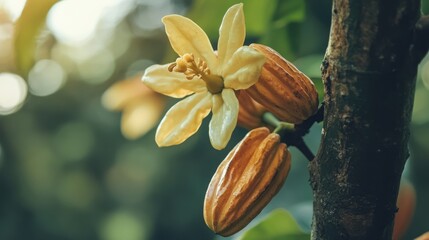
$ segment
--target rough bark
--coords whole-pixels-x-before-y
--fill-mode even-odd
[[[420,0],[333,0],[332,21],[329,45],[322,66],[322,71],[325,88],[325,117],[322,135],[322,143],[315,160],[310,163],[311,182],[314,198],[314,212],[312,228],[312,239],[372,239],[383,240],[392,238],[393,221],[396,210],[396,200],[401,174],[406,160],[409,155],[407,147],[417,68],[418,63],[423,56],[422,51],[427,51],[427,46],[420,40],[416,40],[418,30],[416,24],[420,17]]]

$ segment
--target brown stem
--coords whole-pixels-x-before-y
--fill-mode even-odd
[[[312,116],[300,124],[296,124],[293,131],[287,131],[283,133],[282,137],[282,141],[289,146],[293,146],[297,148],[309,161],[313,160],[315,156],[311,150],[306,144],[302,138],[309,132],[309,130],[315,122],[319,122],[323,121],[324,113],[324,103],[322,103],[317,112]]]

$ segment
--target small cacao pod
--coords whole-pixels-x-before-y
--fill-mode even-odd
[[[241,126],[250,130],[256,128],[263,126],[264,124],[262,121],[262,116],[266,110],[265,108],[250,97],[246,92],[241,90],[242,91],[236,91],[236,95],[239,102],[239,111],[237,124]]]
[[[416,240],[428,240],[429,238],[429,232],[427,232],[423,234],[415,239]]]
[[[280,142],[280,137],[277,133],[272,133],[264,127],[251,130],[238,145],[237,144],[234,148],[222,162],[213,176],[206,193],[204,204],[204,218],[208,227],[218,234],[225,236],[229,236],[237,232],[246,226],[264,208],[280,189],[284,182],[290,169],[291,161],[291,157],[286,145]]]
[[[406,180],[401,180],[401,182],[397,199],[397,203],[398,211],[395,216],[394,224],[393,237],[392,239],[395,240],[401,239],[403,235],[404,235],[410,224],[413,216],[416,205],[416,194],[415,189],[412,183]]]
[[[258,82],[249,88],[245,90],[252,98],[264,106],[268,110],[281,120],[291,123],[300,123],[310,117],[317,111],[318,105],[318,94],[312,81],[304,74],[300,71],[291,63],[282,57],[279,53],[267,46],[259,44],[251,44],[250,47],[254,48],[265,55],[266,61],[261,72]]]

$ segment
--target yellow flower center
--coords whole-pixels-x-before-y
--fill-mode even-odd
[[[219,93],[224,89],[223,78],[217,75],[211,74],[206,62],[200,59],[195,59],[193,55],[188,53],[176,59],[176,62],[171,64],[167,69],[171,72],[179,72],[184,73],[187,79],[190,80],[197,77],[203,80],[206,84],[207,90],[213,94]]]

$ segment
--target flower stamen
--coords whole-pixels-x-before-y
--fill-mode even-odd
[[[223,80],[221,76],[211,74],[210,70],[206,62],[200,59],[199,58],[195,59],[193,54],[186,53],[181,57],[177,58],[175,62],[168,66],[168,70],[171,72],[177,72],[184,73],[185,77],[189,80],[191,80],[195,77],[202,79],[206,84],[208,91],[214,94],[221,92],[224,87]]]

